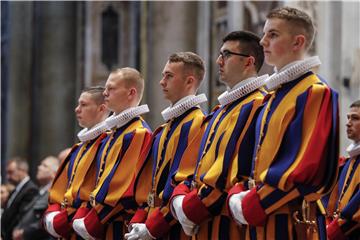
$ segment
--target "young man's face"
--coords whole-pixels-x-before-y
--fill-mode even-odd
[[[76,116],[79,124],[82,127],[86,128],[90,128],[97,124],[98,119],[97,115],[98,116],[100,112],[100,105],[97,104],[93,99],[90,93],[85,92],[80,95],[80,96],[78,100],[78,105],[75,109]]]
[[[129,100],[128,98],[130,89],[126,87],[125,81],[119,75],[115,74],[110,74],[110,75],[105,85],[105,90],[103,94],[104,94],[105,98],[105,103],[108,108],[116,114],[117,114],[127,109],[129,105]]]
[[[184,72],[184,63],[182,62],[167,62],[163,70],[162,74],[163,76],[159,83],[161,85],[164,96],[167,99],[173,104],[174,104],[182,98],[186,96],[187,91],[186,76],[187,76]]]
[[[352,107],[347,115],[348,120],[346,126],[347,130],[347,134],[348,138],[356,142],[359,142],[360,140],[360,108],[356,107]]]
[[[295,37],[292,33],[291,35],[290,27],[286,20],[275,18],[270,18],[272,19],[267,19],[263,31],[264,35],[259,43],[263,46],[264,52],[265,62],[270,65],[275,67],[279,70],[286,65],[291,62],[295,60],[293,52]]]
[[[238,49],[240,49],[239,45],[240,45],[238,41],[226,41],[222,46],[220,50],[220,54],[216,61],[219,67],[219,72],[220,80],[226,84],[231,88],[235,86],[239,82],[243,79],[246,57],[242,56],[229,54],[226,56],[226,52],[228,51],[236,53],[243,53]]]

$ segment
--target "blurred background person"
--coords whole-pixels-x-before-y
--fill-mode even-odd
[[[47,232],[43,228],[41,223],[41,219],[43,214],[47,208],[48,202],[49,189],[52,183],[59,165],[59,159],[53,156],[49,156],[42,160],[41,164],[38,166],[36,178],[40,188],[39,193],[34,197],[33,201],[28,204],[20,213],[22,217],[12,233],[13,240],[31,239],[31,238],[39,240],[44,239],[51,239]]]
[[[70,146],[69,148],[66,148],[62,150],[58,153],[57,157],[59,161],[59,163],[62,163],[69,154],[71,150]]]
[[[16,186],[14,191],[11,194],[7,202],[7,205],[2,215],[1,228],[1,235],[4,240],[8,239],[12,239],[12,232],[14,228],[18,223],[21,217],[21,213],[26,205],[30,203],[38,192],[38,187],[33,183],[28,174],[29,168],[27,161],[25,159],[18,157],[14,157],[7,162],[6,171],[6,177],[9,183],[13,184]]]

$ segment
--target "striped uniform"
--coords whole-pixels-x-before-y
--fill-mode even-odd
[[[66,212],[68,220],[67,222],[63,222],[62,226],[57,230],[62,233],[63,237],[69,237],[71,229],[68,225],[74,215],[76,209],[80,207],[80,201],[81,203],[80,195],[89,195],[90,191],[86,188],[84,188],[84,180],[95,173],[94,170],[95,160],[96,154],[107,134],[103,133],[95,139],[75,144],[68,155],[59,167],[50,189],[49,198],[49,206],[45,213],[56,211],[60,211],[64,214]]]
[[[338,102],[337,93],[332,90],[317,76],[311,72],[307,72],[300,77],[288,83],[284,84],[274,92],[260,113],[256,125],[256,150],[251,167],[252,171],[251,177],[255,180],[256,184],[241,202],[243,214],[248,223],[246,233],[246,239],[291,239],[295,238],[312,239],[326,239],[324,217],[319,211],[314,201],[319,199],[322,194],[328,192],[334,184],[337,174],[338,142]],[[312,228],[305,224],[300,223],[295,226],[295,219],[302,221],[307,219],[301,219],[301,203],[305,203],[304,210],[308,211],[306,217],[316,223]],[[232,189],[231,194],[241,191],[248,184],[239,184]],[[294,217],[297,210],[299,214]]]
[[[140,207],[131,221],[131,223],[145,223],[151,235],[158,238],[177,239],[189,239],[182,230],[181,225],[173,217],[169,208],[169,200],[175,186],[171,178],[178,169],[180,163],[187,162],[189,158],[188,153],[190,153],[188,146],[199,146],[199,142],[196,142],[204,117],[202,110],[198,107],[192,107],[181,115],[168,121],[157,129],[153,136],[153,143],[148,155],[146,163],[140,169],[135,187],[136,191],[136,199]],[[151,203],[147,204],[147,197],[153,193],[154,191],[154,205],[150,207]]]
[[[360,155],[347,159],[345,164],[342,169],[337,183],[327,199],[323,198],[327,210],[333,221],[330,224],[327,229],[328,238],[332,240],[339,239],[358,239],[360,232],[360,193],[359,189],[360,185]]]
[[[122,239],[125,230],[125,226],[124,222],[129,219],[134,210],[133,194],[130,187],[134,184],[134,179],[135,167],[138,161],[141,161],[141,155],[149,142],[151,138],[151,132],[149,127],[145,121],[140,117],[135,117],[125,125],[112,131],[112,133],[106,138],[104,143],[101,147],[97,156],[96,169],[96,173],[93,178],[96,182],[95,187],[90,195],[90,201],[87,210],[83,208],[81,210],[86,212],[84,223],[87,230],[93,236],[101,236],[102,239]]]
[[[229,216],[225,202],[227,196],[227,192],[233,185],[229,178],[233,161],[245,162],[251,162],[254,143],[255,119],[261,108],[264,98],[264,92],[257,90],[251,93],[223,106],[217,106],[208,118],[207,125],[202,137],[198,154],[193,157],[192,165],[182,166],[181,170],[175,176],[175,181],[184,181],[175,190],[172,198],[176,196],[186,194],[182,204],[184,212],[188,219],[200,226],[199,232],[192,238],[197,239],[239,239],[243,232]],[[194,168],[195,170],[195,181],[191,180],[194,178]],[[244,173],[244,175],[249,175],[249,173]]]

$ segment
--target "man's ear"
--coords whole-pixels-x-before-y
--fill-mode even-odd
[[[292,49],[297,50],[298,50],[304,47],[305,46],[305,42],[306,40],[305,36],[300,34],[301,35],[296,35],[294,38],[294,45],[293,43],[294,48]]]
[[[186,77],[186,84],[189,85],[193,85],[193,84],[195,80],[194,76],[190,75]]]
[[[103,102],[102,105],[101,103],[99,107],[101,112],[103,112],[107,110],[107,108],[105,104]]]
[[[132,98],[136,97],[137,93],[137,91],[135,87],[131,87],[128,92],[128,98],[130,99],[134,99]]]
[[[247,58],[245,66],[248,67],[255,65],[255,58],[252,56],[251,56]]]

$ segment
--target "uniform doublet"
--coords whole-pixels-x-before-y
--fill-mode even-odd
[[[317,207],[315,201],[319,199],[322,194],[326,193],[333,187],[337,174],[338,138],[338,94],[331,89],[316,75],[309,71],[291,81],[284,83],[273,93],[260,113],[256,124],[255,143],[256,147],[253,160],[250,167],[251,171],[250,177],[254,180],[256,186],[251,188],[247,182],[240,183],[232,189],[232,194],[243,191],[245,189],[252,189],[241,202],[244,219],[249,223],[246,227],[246,239],[291,239],[295,238],[312,239],[326,239],[324,218]],[[304,208],[307,214],[300,216]],[[242,171],[240,167],[237,171]]]
[[[49,195],[49,206],[45,213],[45,214],[56,211],[60,211],[60,214],[54,218],[54,230],[60,235],[65,238],[69,237],[70,233],[72,232],[69,224],[77,208],[79,208],[82,201],[85,201],[90,192],[88,180],[95,174],[95,162],[94,160],[97,152],[102,142],[106,136],[106,133],[103,133],[91,140],[85,141],[74,145],[65,160],[61,163],[54,180]]]
[[[124,234],[125,226],[124,221],[129,220],[136,207],[133,200],[133,192],[131,189],[134,183],[135,178],[135,167],[141,159],[142,152],[147,146],[151,138],[151,132],[149,127],[145,121],[140,117],[135,117],[121,127],[114,129],[110,135],[105,140],[97,156],[95,177],[96,181],[95,187],[90,194],[90,198],[89,205],[91,205],[91,210],[86,211],[86,215],[84,219],[84,223],[87,230],[92,236],[107,239],[121,239]]]
[[[178,170],[179,165],[190,160],[189,154],[194,154],[187,151],[188,147],[193,144],[198,147],[199,142],[196,142],[197,137],[200,132],[201,126],[204,119],[204,115],[201,109],[197,106],[198,104],[193,103],[188,106],[183,108],[180,115],[172,115],[165,111],[163,113],[164,118],[169,120],[154,132],[152,143],[152,147],[148,149],[148,155],[145,164],[139,166],[139,170],[134,190],[136,193],[136,199],[140,207],[131,221],[131,223],[145,223],[147,228],[152,236],[158,238],[162,237],[170,239],[189,239],[182,230],[180,224],[178,224],[171,214],[169,207],[169,200],[175,186],[171,178]],[[200,95],[192,98],[202,97],[205,98],[201,102],[206,101],[206,97]],[[191,98],[187,101],[191,101]]]
[[[197,153],[192,155],[190,163],[182,164],[178,172],[174,177],[175,181],[183,183],[178,185],[174,191],[172,198],[181,195],[185,195],[182,205],[183,210],[187,218],[199,226],[199,231],[196,235],[196,239],[241,239],[242,231],[229,216],[225,203],[227,195],[227,191],[234,185],[230,180],[230,174],[233,170],[232,163],[237,162],[244,164],[247,162],[251,162],[251,158],[254,144],[254,134],[255,120],[258,113],[262,106],[265,93],[257,89],[264,84],[263,79],[258,85],[244,91],[240,91],[242,94],[223,102],[223,98],[219,96],[219,101],[225,104],[217,106],[207,118],[203,126],[203,130],[200,147],[198,148]],[[247,167],[242,174],[248,177],[250,169]]]

